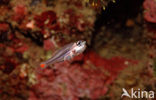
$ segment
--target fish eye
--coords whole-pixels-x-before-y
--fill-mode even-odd
[[[81,46],[82,41],[78,41],[76,44],[78,45],[76,46]]]

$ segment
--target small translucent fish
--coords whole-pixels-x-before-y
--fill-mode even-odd
[[[86,48],[86,41],[81,40],[74,43],[71,43],[66,45],[54,53],[52,57],[46,61],[41,63],[40,66],[41,67],[43,68],[47,66],[55,63],[64,61],[69,60],[83,52]]]

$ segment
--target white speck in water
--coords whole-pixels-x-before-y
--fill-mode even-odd
[[[125,61],[124,64],[127,65],[130,63],[127,61]]]

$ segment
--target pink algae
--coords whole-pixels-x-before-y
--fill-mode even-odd
[[[108,90],[108,86],[111,85],[116,78],[120,71],[121,71],[128,66],[127,61],[131,64],[136,64],[139,62],[120,57],[114,57],[110,59],[106,59],[101,57],[94,52],[92,51],[86,54],[82,54],[74,59],[72,62],[64,62],[55,64],[52,69],[48,68],[37,74],[38,78],[38,84],[34,85],[33,89],[37,91],[35,91],[31,92],[31,96],[30,96],[29,100],[33,100],[35,99],[30,99],[35,97],[39,100],[41,100],[46,97],[47,99],[51,100],[53,99],[49,99],[55,97],[55,99],[52,100],[66,100],[72,99],[70,100],[77,100],[82,97],[86,97],[94,99],[100,98],[100,97],[105,95],[106,94]],[[36,96],[38,95],[39,97]]]

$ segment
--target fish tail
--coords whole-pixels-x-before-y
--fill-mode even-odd
[[[45,62],[41,62],[43,63],[40,63],[40,67],[43,68],[47,67],[48,66]]]
[[[36,67],[36,71],[35,69],[36,73],[42,74],[42,71],[49,65],[45,62],[42,62],[37,65],[38,67]],[[38,68],[39,66],[41,68]]]

